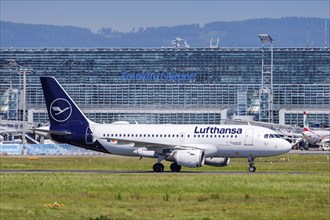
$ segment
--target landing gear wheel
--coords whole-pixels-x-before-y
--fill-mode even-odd
[[[170,166],[171,171],[174,172],[180,172],[181,168],[181,166],[176,163],[172,163]]]
[[[254,165],[254,158],[253,157],[249,157],[248,159],[249,165],[249,169],[247,169],[251,172],[255,172],[256,171],[256,167]]]
[[[255,172],[256,171],[256,167],[254,166],[250,166],[249,169],[250,172]]]
[[[164,165],[161,163],[157,163],[153,165],[153,171],[156,172],[163,172],[164,170]]]

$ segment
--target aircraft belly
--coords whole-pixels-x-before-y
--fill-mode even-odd
[[[275,152],[269,148],[252,146],[233,146],[235,145],[230,146],[226,145],[228,146],[221,145],[223,146],[217,146],[218,150],[218,156],[221,157],[243,158],[253,157],[270,156],[274,155]]]
[[[241,147],[237,146],[229,145],[219,145],[217,146],[218,150],[218,156],[221,157],[245,157],[243,156],[242,155],[243,151],[242,151]]]
[[[134,144],[117,144],[109,142],[106,141],[108,140],[103,140],[99,142],[101,143],[99,144],[103,144],[101,145],[112,154],[115,154],[127,156],[135,156],[135,154],[133,153],[136,148],[135,146],[134,148]]]

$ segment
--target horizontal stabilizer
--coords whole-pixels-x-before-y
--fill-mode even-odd
[[[38,129],[39,128],[35,129],[29,129],[35,132],[39,132],[44,133],[58,135],[70,135],[71,133],[72,132],[64,131],[48,130],[42,129]]]

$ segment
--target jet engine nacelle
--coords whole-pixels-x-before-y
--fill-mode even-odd
[[[178,165],[183,166],[194,168],[195,167],[200,167],[204,165],[205,161],[205,155],[204,151],[200,150],[179,150],[174,152],[174,160]]]
[[[210,157],[212,158],[207,158],[205,159],[205,163],[206,165],[220,167],[229,165],[230,161],[230,158],[214,157]]]

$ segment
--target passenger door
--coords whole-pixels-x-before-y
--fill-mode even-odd
[[[252,146],[253,144],[253,135],[254,129],[252,128],[247,128],[245,131],[244,141],[244,145],[247,146]]]

